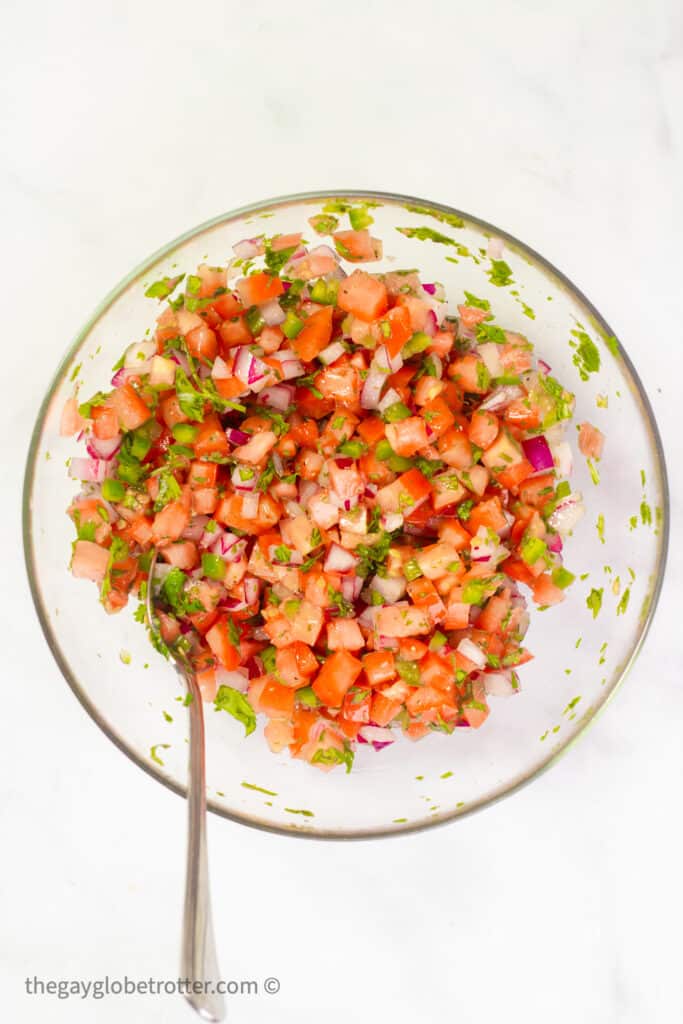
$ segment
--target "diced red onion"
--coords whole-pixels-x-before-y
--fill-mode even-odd
[[[185,354],[176,350],[172,350],[169,354],[169,359],[179,365],[186,374],[189,374],[189,363]]]
[[[234,376],[250,387],[262,380],[268,372],[268,367],[261,360],[256,358],[247,346],[242,346],[237,349],[234,365]]]
[[[107,461],[100,459],[75,457],[70,459],[69,468],[69,476],[74,479],[96,483],[100,483],[107,477]]]
[[[422,283],[422,287],[430,296],[434,296],[436,289],[436,285],[432,283]]]
[[[551,368],[549,364],[542,359],[539,358],[537,361],[539,369],[543,372],[543,374],[547,376],[551,372]]]
[[[120,448],[122,441],[122,434],[110,439],[99,439],[93,436],[89,436],[86,442],[86,447],[89,455],[94,459],[98,459],[108,461],[113,458]]]
[[[287,409],[292,402],[294,394],[294,390],[291,386],[276,385],[264,389],[259,395],[258,402],[276,410],[283,411]]]
[[[284,381],[291,380],[304,375],[304,366],[299,360],[291,359],[281,364],[281,373]]]
[[[548,443],[543,435],[538,435],[522,441],[522,446],[525,456],[533,467],[535,471],[539,471],[554,468],[554,460]]]
[[[549,549],[552,553],[561,554],[563,546],[561,536],[555,533],[551,533],[547,535],[546,541]]]
[[[118,387],[125,383],[129,375],[128,371],[121,367],[112,377],[110,382],[112,387]]]
[[[227,556],[232,553],[236,545],[238,545],[240,538],[229,532],[223,531],[218,537],[214,532],[214,543],[211,545],[213,552],[222,556]]]
[[[206,524],[209,520],[209,516],[204,515],[193,517],[190,522],[181,535],[183,539],[198,542],[204,534]]]
[[[258,307],[261,315],[267,326],[276,326],[282,323],[286,318],[286,314],[277,299],[272,300],[263,304]]]
[[[390,728],[371,725],[363,725],[359,731],[359,738],[368,743],[387,745],[394,742],[395,736]]]
[[[260,588],[260,581],[254,577],[246,576],[244,580],[245,599],[248,606],[255,604],[258,600]]]
[[[207,549],[215,545],[220,536],[224,533],[224,528],[214,521],[214,529],[210,532],[205,529],[199,541],[200,548]]]
[[[398,639],[395,637],[390,637],[382,635],[379,635],[376,642],[377,648],[383,650],[397,650],[399,646]]]
[[[430,309],[427,314],[424,331],[429,337],[434,337],[438,329],[438,323],[437,316],[434,310]]]
[[[228,441],[232,444],[238,446],[246,444],[250,439],[250,435],[247,433],[236,428],[229,428],[225,431]]]
[[[264,243],[262,238],[254,238],[250,239],[244,239],[233,245],[233,251],[239,259],[251,259],[263,254],[265,250]]]
[[[231,475],[231,481],[235,491],[243,494],[254,491],[258,482],[260,475],[258,471],[251,469],[252,475],[247,479],[242,479],[240,472],[245,467],[235,466]]]
[[[388,532],[392,532],[402,527],[403,526],[404,518],[400,513],[386,513],[381,516],[381,524],[383,529]]]
[[[358,563],[358,558],[336,543],[332,543],[326,555],[324,566],[325,571],[330,572],[334,572],[345,573],[353,571]]]

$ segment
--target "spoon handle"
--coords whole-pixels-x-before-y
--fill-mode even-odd
[[[191,1006],[207,1021],[222,1021],[225,1017],[225,1003],[223,995],[214,991],[215,985],[220,979],[212,921],[209,884],[206,825],[205,755],[204,721],[201,695],[192,673],[185,673],[188,692],[192,698],[189,706],[190,726],[188,790],[188,837],[181,962],[181,977],[189,981],[186,997]]]

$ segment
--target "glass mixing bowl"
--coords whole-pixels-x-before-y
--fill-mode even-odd
[[[307,231],[306,220],[332,196],[375,202],[373,233],[384,241],[384,259],[371,270],[419,267],[424,281],[442,281],[453,305],[468,290],[491,301],[498,323],[529,336],[558,379],[576,393],[575,423],[588,419],[607,437],[597,483],[576,447],[574,427],[567,431],[575,451],[573,486],[583,492],[587,513],[565,545],[565,564],[578,576],[562,606],[533,612],[526,642],[536,658],[520,670],[521,693],[508,698],[491,698],[492,713],[481,730],[458,729],[450,736],[436,733],[417,743],[404,739],[379,752],[360,746],[352,773],[323,773],[285,754],[274,756],[258,731],[245,740],[240,723],[206,706],[208,806],[213,812],[251,826],[302,836],[350,838],[399,834],[453,820],[512,792],[547,768],[573,743],[612,696],[636,656],[651,622],[662,580],[667,543],[668,501],[663,453],[652,410],[632,363],[595,307],[568,279],[531,248],[483,221],[447,207],[404,196],[351,191],[300,195],[270,200],[220,216],[178,238],[131,272],[100,304],[60,364],[40,410],[30,448],[24,492],[24,543],[32,594],[45,637],[66,679],[83,706],[111,740],[144,770],[180,794],[185,794],[188,725],[175,670],[148,645],[146,633],[129,610],[107,617],[92,586],[72,578],[67,568],[74,531],[65,511],[78,487],[65,470],[65,460],[76,452],[75,440],[59,438],[60,411],[78,379],[84,396],[109,385],[112,366],[128,343],[141,338],[152,323],[157,309],[144,295],[145,287],[161,276],[194,269],[198,263],[225,264],[236,241],[261,233]],[[501,287],[494,284],[486,246],[493,235],[503,240],[513,282]],[[576,331],[588,333],[600,353],[600,372],[579,374]],[[602,607],[596,617],[586,603],[592,591],[601,591]],[[400,228],[428,228],[408,237]]]

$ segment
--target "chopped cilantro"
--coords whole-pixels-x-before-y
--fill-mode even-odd
[[[216,711],[225,711],[245,726],[245,736],[251,734],[256,729],[256,715],[250,702],[241,692],[229,686],[221,685],[218,690],[214,703]]]
[[[491,270],[487,273],[492,284],[498,287],[506,286],[513,283],[511,267],[504,261],[491,259]]]
[[[594,619],[596,618],[602,606],[603,588],[598,589],[592,588],[586,600],[586,604],[588,608],[592,613]]]

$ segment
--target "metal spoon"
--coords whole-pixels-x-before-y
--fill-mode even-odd
[[[190,732],[189,743],[188,798],[188,836],[180,977],[188,982],[185,995],[189,1003],[204,1020],[219,1022],[225,1018],[225,1002],[222,994],[215,992],[216,983],[220,979],[212,920],[209,885],[206,827],[205,736],[201,694],[189,661],[181,650],[169,649],[178,673],[185,685],[189,696]],[[148,573],[146,597],[146,615],[150,630],[159,635],[159,628],[153,602],[153,576],[158,554],[155,550]]]

